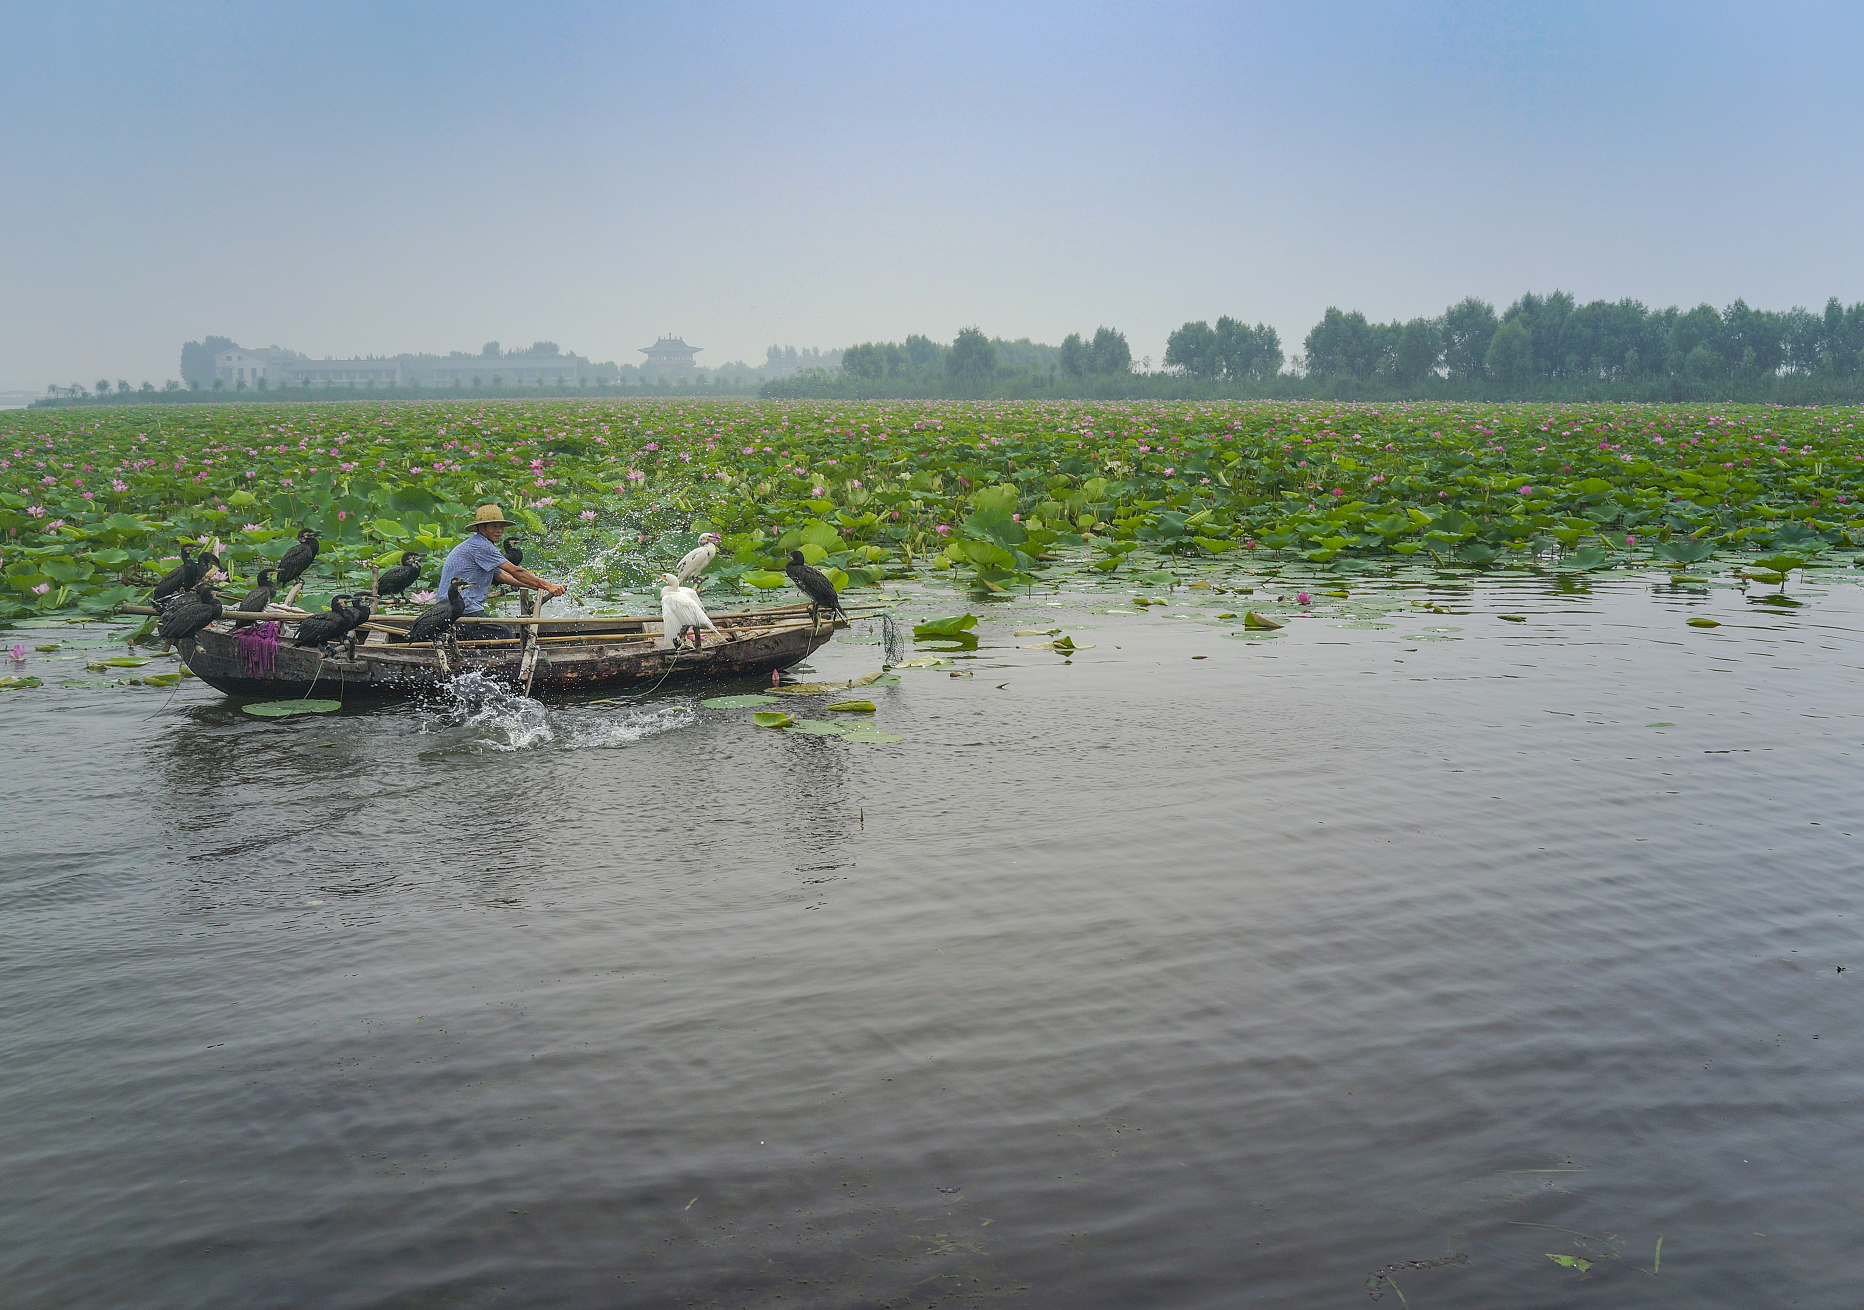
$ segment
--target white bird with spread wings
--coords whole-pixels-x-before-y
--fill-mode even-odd
[[[678,649],[688,628],[692,631],[695,649],[702,647],[701,630],[718,631],[701,603],[697,591],[681,585],[680,579],[674,572],[661,575],[661,591],[663,631],[672,646]]]

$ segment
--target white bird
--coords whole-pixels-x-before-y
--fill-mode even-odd
[[[695,649],[702,647],[701,629],[717,632],[718,630],[703,607],[697,592],[681,585],[679,577],[671,572],[660,576],[663,629],[672,646],[677,649],[687,630],[692,629]]]
[[[679,583],[684,585],[697,579],[717,555],[721,538],[719,534],[707,532],[700,536],[701,544],[682,558],[675,570]]]

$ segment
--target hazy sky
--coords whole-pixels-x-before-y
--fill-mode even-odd
[[[1431,314],[1471,292],[1503,304],[1529,289],[1666,303],[1788,305],[1864,299],[1864,5],[1600,3],[708,5],[397,3],[89,4],[64,1],[1,11],[0,388],[177,376],[180,342],[212,333],[323,354],[462,349],[548,337],[598,359],[630,360],[659,333],[683,334],[707,363],[760,359],[769,343],[830,347],[921,332],[947,340],[963,325],[1047,342],[1108,323],[1157,362],[1167,333],[1184,320],[1229,314],[1276,325],[1291,350],[1330,303],[1386,318]]]

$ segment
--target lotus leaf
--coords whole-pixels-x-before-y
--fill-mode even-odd
[[[967,613],[962,615],[938,619],[933,619],[914,625],[913,634],[914,638],[931,637],[956,637],[975,627],[979,618],[973,614]]]
[[[759,694],[743,694],[706,699],[700,702],[704,707],[722,709],[733,709],[746,708],[775,702],[775,697]]]
[[[900,742],[904,739],[900,734],[879,730],[867,725],[863,725],[846,730],[842,735],[844,741],[864,744],[887,744]]]
[[[786,727],[786,731],[802,735],[831,736],[841,736],[844,730],[843,725],[832,722],[809,719],[801,719]]]
[[[1692,617],[1685,621],[1690,626],[1701,628],[1713,628],[1721,626],[1718,621],[1704,617]]]
[[[870,700],[847,700],[836,702],[831,702],[825,708],[831,712],[868,713],[876,713],[876,704]]]
[[[86,667],[98,671],[113,668],[139,668],[152,661],[148,658],[142,657],[120,656],[103,660],[93,661],[87,661]]]
[[[1526,616],[1514,614],[1498,614],[1497,617],[1504,621],[1523,623],[1527,621]]]
[[[334,712],[342,708],[341,701],[318,699],[298,699],[291,700],[251,703],[241,706],[244,713],[260,717],[279,718],[307,714],[322,714]]]
[[[787,728],[793,725],[795,721],[789,714],[778,711],[762,711],[753,714],[753,721],[756,726],[767,728]]]
[[[0,677],[0,689],[27,689],[40,687],[44,685],[41,679],[35,676],[15,676]]]
[[[1267,631],[1282,628],[1284,625],[1264,617],[1252,609],[1244,614],[1244,625],[1246,629]]]

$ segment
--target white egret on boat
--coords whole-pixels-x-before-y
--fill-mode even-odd
[[[709,532],[701,535],[699,546],[685,555],[679,562],[675,570],[678,582],[683,586],[696,580],[715,558],[718,552],[718,546],[722,539],[719,534]]]
[[[705,611],[696,590],[681,585],[679,575],[667,573],[660,576],[663,630],[671,645],[677,648],[688,629],[692,629],[695,649],[703,645],[700,630],[719,631]]]

